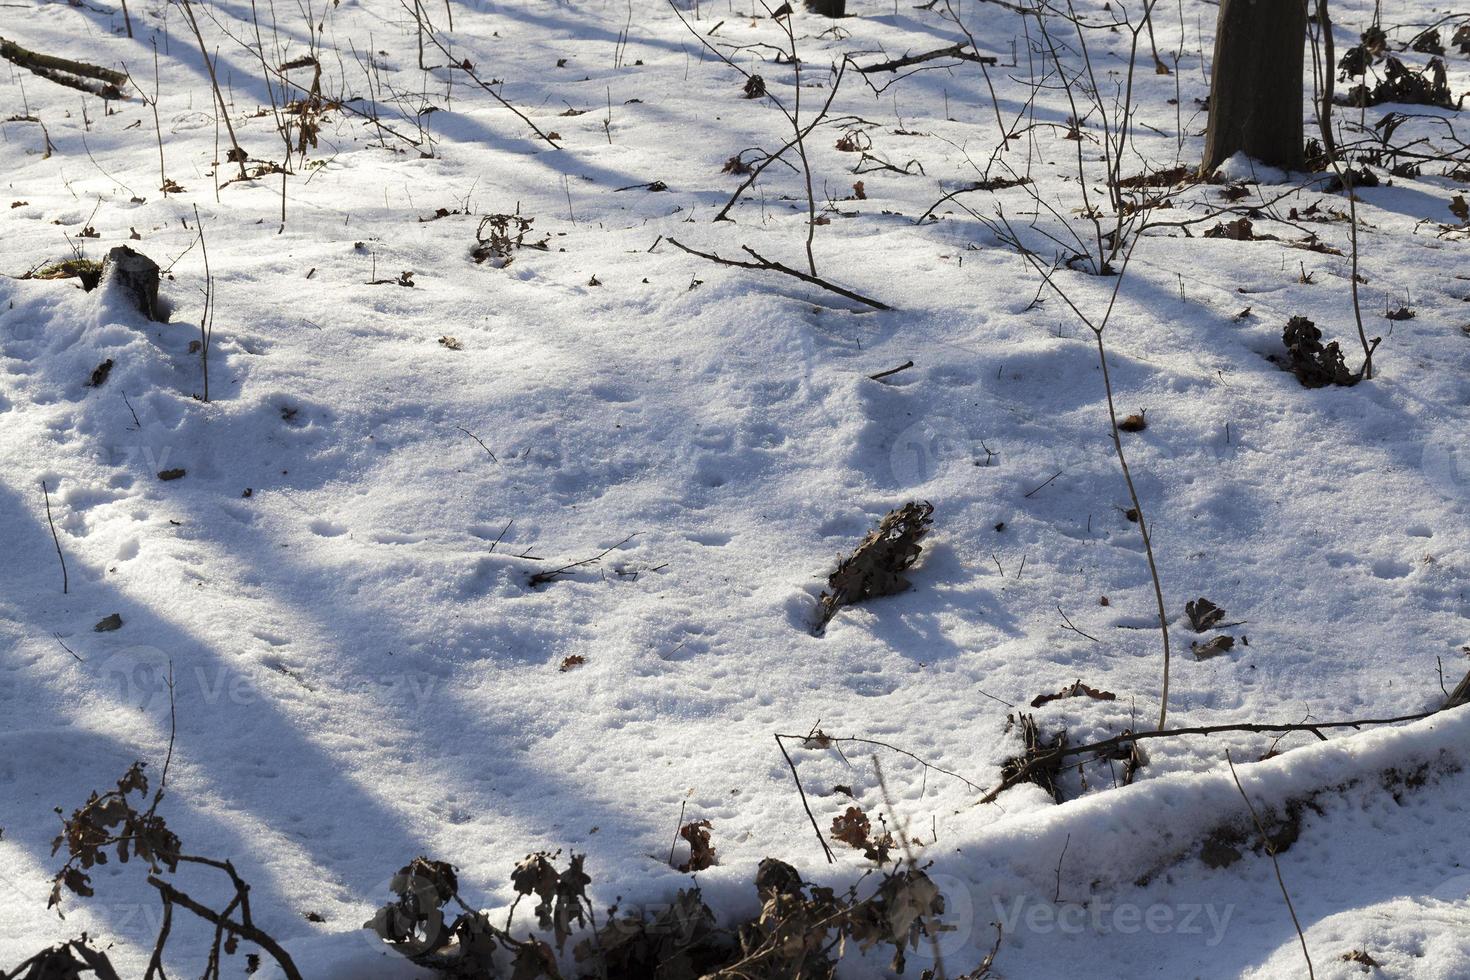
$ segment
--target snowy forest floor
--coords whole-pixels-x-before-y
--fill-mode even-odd
[[[1030,782],[976,805],[1022,748],[1019,713],[1075,745],[1155,727],[1165,692],[1154,586],[1115,449],[1095,336],[1067,305],[1101,317],[1120,277],[1089,275],[1087,252],[1116,219],[1103,156],[1125,98],[1134,112],[1116,177],[1199,164],[1217,7],[1194,0],[1159,7],[1135,75],[1126,30],[1079,33],[993,3],[849,1],[849,18],[769,17],[757,1],[500,0],[419,7],[456,64],[416,28],[413,2],[195,3],[232,129],[250,158],[237,165],[183,8],[153,0],[120,5],[23,1],[3,4],[3,34],[25,47],[131,72],[126,100],[103,101],[7,65],[0,135],[0,532],[0,971],[85,930],[127,976],[142,976],[160,920],[157,896],[135,864],[92,868],[95,894],[47,911],[59,819],[141,759],[156,782],[174,737],[162,812],[192,853],[231,859],[251,886],[253,914],[313,978],[419,975],[360,925],[388,898],[392,873],[420,853],[458,866],[463,895],[504,918],[513,864],[534,850],[585,852],[594,905],[655,908],[695,882],[725,927],[757,913],[753,871],[769,855],[842,890],[872,864],[840,842],[828,866],[774,733],[826,732],[896,745],[787,746],[822,833],[850,806],[900,824],[947,901],[941,949],[950,977],[978,967],[1003,928],[992,977],[1304,976],[1303,952],[1268,855],[1207,862],[1221,826],[1252,827],[1224,754],[1257,808],[1300,815],[1298,837],[1278,858],[1318,976],[1470,976],[1470,708],[1395,728],[1157,738],[1129,786],[1120,761],[1081,756],[1052,794]],[[1328,178],[1227,164],[1228,183],[1159,183],[1104,332],[1116,409],[1148,423],[1121,436],[1157,559],[1172,643],[1167,723],[1173,727],[1397,717],[1434,711],[1470,665],[1470,280],[1464,195],[1470,164],[1453,108],[1339,108],[1338,133],[1361,154],[1393,111],[1392,142],[1436,159],[1378,156],[1357,201],[1361,313],[1378,346],[1371,381],[1307,390],[1280,363],[1287,320],[1305,315],[1358,366],[1348,199]],[[828,573],[887,512],[911,500],[935,507],[909,591],[842,610],[819,637],[812,629]],[[170,322],[150,322],[109,289],[34,274],[122,243],[159,262]],[[314,54],[322,69],[315,144],[286,155],[279,66]],[[744,169],[792,138],[787,116],[741,70],[805,122],[832,105],[804,142],[817,223],[796,152],[771,165],[718,223]],[[830,72],[967,42],[951,10],[996,65],[939,59],[913,74]],[[891,307],[877,310],[789,275],[719,266],[671,245],[808,269],[807,232],[819,277]],[[691,876],[667,862],[678,821],[708,821],[718,863]],[[167,961],[172,973],[197,974],[211,929],[178,912]],[[1383,4],[1393,51],[1440,17],[1430,3]],[[1338,53],[1357,45],[1374,5],[1333,4]],[[849,950],[840,977],[887,976],[887,954]],[[1205,596],[1231,625],[1193,631],[1184,604]],[[212,299],[208,401],[197,351],[206,289]],[[1058,291],[996,229],[1002,214],[1046,268]],[[1449,45],[1448,89],[1470,90],[1470,57]],[[1081,683],[1112,696],[1032,701]],[[1191,650],[1225,633],[1235,645],[1212,657]],[[1079,11],[1096,24],[1121,12],[1099,2]],[[551,582],[531,577],[599,555]],[[934,966],[922,941],[907,972]]]

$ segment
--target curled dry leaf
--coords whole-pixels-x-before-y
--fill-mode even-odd
[[[688,860],[677,867],[680,872],[687,872],[704,870],[716,864],[716,856],[710,833],[711,822],[707,820],[689,822],[680,828],[679,834],[690,846],[690,855]]]
[[[1265,240],[1275,236],[1257,236],[1253,230],[1253,224],[1249,218],[1241,217],[1236,220],[1218,223],[1203,233],[1204,238],[1218,238],[1236,241],[1246,241]]]
[[[1186,603],[1185,610],[1194,631],[1201,634],[1212,628],[1224,618],[1225,614],[1224,610],[1205,597],[1200,597]]]
[[[727,159],[720,172],[727,174],[743,175],[751,173],[754,168],[744,160],[741,154],[736,154]]]
[[[1232,636],[1222,634],[1207,642],[1202,644],[1197,641],[1191,642],[1191,648],[1198,659],[1202,660],[1211,658],[1227,652],[1234,647],[1235,641]]]
[[[1116,695],[1111,692],[1095,689],[1083,683],[1079,679],[1069,686],[1054,694],[1039,695],[1031,701],[1031,707],[1038,708],[1053,701],[1081,696],[1085,696],[1096,700],[1109,701],[1116,700]]]

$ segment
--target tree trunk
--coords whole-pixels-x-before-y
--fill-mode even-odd
[[[806,7],[811,11],[820,15],[837,18],[846,16],[846,0],[805,0]]]
[[[1210,113],[1202,171],[1208,174],[1235,153],[1242,152],[1265,164],[1289,170],[1304,168],[1302,104],[1306,6],[1302,0],[1220,0],[1210,97]]]

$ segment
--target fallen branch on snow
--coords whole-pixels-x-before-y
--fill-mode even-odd
[[[960,42],[950,46],[920,54],[907,56],[872,65],[859,67],[858,71],[864,74],[879,72],[895,72],[899,69],[941,58],[954,58],[959,60],[976,62],[987,65],[998,65],[997,57],[980,55],[972,50],[967,50],[968,46],[967,42]]]
[[[58,84],[93,94],[105,99],[126,99],[120,87],[126,83],[128,77],[124,73],[83,62],[33,51],[0,36],[0,57],[18,66]]]
[[[668,242],[686,252],[725,266],[783,273],[878,310],[892,310],[888,305],[837,285],[819,277],[802,272],[778,262],[766,259],[749,247],[742,245],[741,249],[757,260],[753,262],[727,259],[712,253],[704,252],[687,246],[670,237]]]
[[[1245,723],[1147,731],[1135,733],[1127,732],[1102,741],[1072,746],[1063,746],[1034,756],[1016,771],[1008,775],[978,801],[977,805],[993,802],[1005,790],[1028,779],[1033,772],[1054,764],[1061,758],[1129,746],[1138,741],[1148,739],[1192,735],[1208,735],[1227,732],[1276,733],[1303,731],[1311,732],[1323,741],[1329,740],[1322,733],[1322,729],[1357,728],[1367,725],[1384,725],[1422,720],[1445,710],[1446,705],[1432,710],[1415,714],[1381,719],[1342,720],[1329,722],[1272,724],[1268,723]]]

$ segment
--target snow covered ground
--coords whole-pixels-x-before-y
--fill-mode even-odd
[[[1247,820],[1224,750],[1258,808],[1313,798],[1280,865],[1319,976],[1358,976],[1363,950],[1383,976],[1470,976],[1470,716],[1465,708],[1399,729],[1156,739],[1134,785],[1117,788],[1105,762],[1064,775],[1064,805],[1030,784],[974,805],[1021,743],[1006,716],[1079,680],[1117,699],[1056,699],[1033,714],[1076,744],[1153,726],[1163,692],[1153,587],[1113,449],[1093,334],[977,216],[940,197],[976,179],[1000,141],[995,114],[1044,124],[1006,154],[1084,236],[1065,93],[1029,85],[1041,71],[1034,21],[987,2],[955,5],[996,68],[959,63],[875,90],[851,72],[807,145],[820,210],[813,251],[822,276],[894,308],[875,311],[787,276],[715,266],[668,243],[743,258],[740,246],[805,269],[806,191],[800,172],[774,164],[722,223],[711,221],[743,178],[721,171],[733,154],[789,140],[787,120],[707,50],[666,3],[508,0],[428,11],[454,53],[561,145],[555,150],[458,70],[420,71],[412,9],[388,0],[260,7],[222,0],[198,8],[238,139],[255,161],[283,159],[251,14],[273,65],[306,54],[317,22],[327,95],[348,94],[419,148],[342,109],[325,113],[318,146],[281,176],[229,183],[207,74],[178,7],[135,2],[126,38],[119,6],[25,1],[0,7],[0,33],[30,48],[130,70],[151,99],[156,41],[164,172],[184,190],[162,195],[153,110],[138,97],[107,104],[6,65],[4,111],[40,119],[0,123],[0,462],[0,970],[83,930],[109,944],[116,965],[141,977],[159,910],[136,865],[95,868],[96,896],[46,911],[58,820],[141,758],[156,778],[169,747],[171,663],[178,728],[162,811],[192,853],[231,858],[251,885],[254,914],[313,978],[415,975],[359,925],[386,899],[391,873],[419,853],[457,864],[466,896],[506,907],[512,864],[533,849],[585,850],[595,901],[656,905],[690,882],[665,862],[678,819],[710,819],[720,864],[695,876],[724,922],[755,913],[754,865],[768,855],[843,887],[866,865],[855,850],[827,868],[773,734],[822,731],[887,741],[964,780],[879,748],[886,785],[951,905],[944,957],[951,975],[976,967],[1003,926],[997,976],[1302,976],[1301,949],[1269,860],[1257,852],[1212,869],[1199,850],[1221,823]],[[1105,337],[1119,413],[1147,412],[1147,429],[1123,436],[1159,564],[1174,643],[1168,722],[1180,726],[1400,716],[1433,710],[1469,666],[1470,288],[1447,165],[1359,190],[1363,311],[1378,373],[1357,387],[1307,390],[1273,362],[1288,317],[1307,315],[1358,364],[1347,256],[1157,227],[1137,244]],[[1215,7],[1191,1],[1157,15],[1156,44],[1172,75],[1140,71],[1125,175],[1199,161]],[[804,115],[828,98],[828,64],[851,52],[863,64],[964,39],[935,9],[852,0],[841,24],[796,12]],[[810,632],[827,573],[886,512],[912,499],[933,502],[935,523],[907,593],[842,611],[820,638]],[[111,292],[24,273],[125,242],[160,262],[173,321],[151,324]],[[690,25],[792,105],[781,24],[733,0],[679,8]],[[1290,193],[1256,231],[1347,250],[1346,198],[1262,172],[1244,204]],[[792,748],[822,827],[854,801],[875,817],[886,810],[869,751]],[[483,214],[519,214],[535,223],[504,268],[470,257]],[[1203,595],[1225,608],[1235,648],[1197,660],[1183,604]],[[1092,33],[1088,51],[1107,91],[1125,80],[1127,34]],[[208,403],[196,353],[206,278],[201,226],[216,300]],[[1115,280],[1062,271],[1058,281],[1090,317],[1105,308]],[[1027,190],[963,196],[977,214],[1031,221]],[[169,968],[197,972],[204,929],[178,915]],[[1372,3],[1334,4],[1339,53],[1370,23]],[[1181,220],[1229,203],[1203,185],[1176,201]],[[1385,25],[1430,24],[1430,4],[1384,4]],[[883,976],[887,958],[847,956],[842,976]],[[1470,89],[1470,59],[1450,50],[1450,89]],[[533,588],[530,576],[607,552],[600,560]],[[1103,187],[1098,144],[1084,142],[1090,184]],[[67,572],[67,594],[47,518],[44,483]]]

